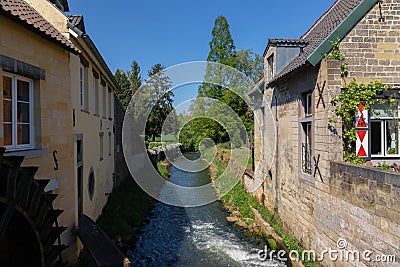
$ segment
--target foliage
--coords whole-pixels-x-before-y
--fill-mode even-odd
[[[365,161],[365,160],[362,159],[357,156],[356,153],[345,153],[343,157],[343,160],[348,163],[359,165],[364,165]]]
[[[374,103],[377,93],[386,90],[380,81],[371,82],[369,85],[357,84],[356,80],[353,80],[348,86],[348,88],[344,90],[336,97],[332,99],[331,103],[336,106],[335,111],[336,115],[340,117],[342,124],[343,132],[342,136],[343,144],[344,154],[354,154],[356,149],[355,148],[356,142],[355,119],[356,113],[359,106],[362,101],[365,109],[370,109]],[[335,122],[336,120],[331,119],[330,122]]]
[[[200,98],[193,101],[190,110],[191,116],[199,118],[195,121],[186,125],[179,135],[180,142],[183,143],[186,149],[197,149],[198,142],[206,138],[210,138],[216,143],[224,143],[232,140],[234,146],[239,147],[243,144],[246,131],[252,131],[254,120],[253,113],[251,109],[239,94],[247,95],[242,82],[238,82],[233,78],[228,78],[232,86],[233,82],[239,85],[237,89],[241,91],[234,92],[222,86],[210,83],[204,83],[199,86],[198,91],[198,96],[215,99],[230,107],[238,117],[234,120],[231,114],[225,114],[225,108],[221,105],[214,102],[208,102]],[[215,21],[212,31],[212,38],[209,44],[210,50],[207,59],[208,61],[220,63],[237,69],[245,74],[255,81],[263,72],[263,58],[255,53],[250,49],[240,50],[235,51],[235,45],[231,35],[229,25],[225,17],[219,16]],[[210,81],[217,79],[221,76],[225,78],[230,76],[221,74],[221,69],[209,64],[206,70],[205,80]],[[207,118],[217,118],[218,122]],[[228,133],[232,133],[230,137]]]
[[[154,201],[137,185],[132,177],[127,177],[125,181],[120,184],[110,195],[107,203],[103,209],[102,213],[97,222],[102,229],[106,232],[106,234],[112,238],[119,236],[129,236],[133,235],[135,231],[144,221],[147,214],[152,207]]]
[[[120,69],[117,69],[114,76],[119,86],[115,92],[115,94],[125,109],[127,108],[133,95],[142,84],[143,79],[140,74],[140,68],[137,62],[133,61],[131,65],[131,71],[124,71]]]
[[[159,173],[164,179],[168,179],[170,175],[168,170],[166,166],[161,162],[157,162],[157,169]]]
[[[120,88],[116,88],[115,94],[125,109],[126,109],[129,104],[131,97],[132,97],[131,84],[129,80],[128,75],[123,71],[119,69],[117,69],[114,75],[115,78]]]
[[[148,149],[152,149],[156,147],[161,147],[166,144],[164,143],[166,142],[149,142],[148,147]]]
[[[130,81],[131,85],[131,87],[132,95],[136,94],[135,93],[142,84],[143,80],[140,74],[140,67],[136,61],[133,61],[131,65],[131,70],[127,72],[127,75]]]
[[[288,248],[290,250],[297,251],[301,256],[304,250],[304,249],[298,241],[285,231],[282,228],[282,223],[276,214],[267,208],[259,204],[254,198],[249,195],[243,185],[239,183],[227,194],[220,199],[226,204],[231,202],[234,206],[238,208],[241,215],[246,218],[250,218],[254,219],[254,214],[250,207],[250,206],[256,209],[260,213],[262,217],[268,224],[272,226],[277,234],[282,238],[284,243]],[[314,262],[310,261],[307,258],[303,263],[305,266],[310,267],[314,266]],[[276,246],[276,242],[268,240],[271,250],[273,246]]]
[[[379,166],[376,166],[374,167],[380,169],[385,170],[393,170],[393,167],[389,165],[386,164],[386,162],[382,162],[384,163],[377,165]]]
[[[210,51],[207,58],[207,61],[216,62],[230,66],[234,67],[235,45],[232,37],[230,33],[230,27],[227,20],[224,16],[218,16],[215,21],[214,26],[212,30],[212,38],[209,44],[210,48]]]
[[[236,51],[235,52],[235,68],[243,73],[253,81],[257,81],[263,74],[264,70],[264,60],[262,56],[255,53],[254,53],[252,49],[240,49]]]
[[[338,60],[343,61],[343,64],[341,66],[341,73],[342,77],[347,77],[348,73],[348,66],[349,62],[344,60],[346,59],[341,53],[339,47],[340,43],[340,39],[338,38],[334,41],[329,41],[332,46],[332,50],[331,50],[330,54],[326,54],[325,57],[327,59],[334,59]]]
[[[147,120],[146,129],[146,136],[150,137],[153,141],[156,137],[161,135],[162,128],[165,121],[170,113],[173,112],[173,106],[172,106],[174,94],[170,89],[172,83],[169,77],[165,74],[164,70],[164,66],[160,64],[156,64],[149,70],[148,75],[151,78],[146,82],[146,86],[150,87],[151,94],[146,104],[147,105],[152,108],[151,112]],[[173,131],[175,127],[172,125],[170,125]]]

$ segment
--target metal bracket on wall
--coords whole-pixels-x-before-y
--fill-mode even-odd
[[[53,153],[53,159],[55,164],[54,169],[54,170],[58,170],[59,168],[58,161],[59,161],[56,156],[58,152],[56,151],[58,150],[54,150]]]
[[[383,0],[381,0],[378,2],[379,4],[380,17],[378,21],[381,22],[385,22],[385,19],[382,12],[382,6]]]
[[[324,181],[322,177],[322,175],[320,171],[319,166],[318,166],[320,158],[320,154],[318,154],[317,159],[314,155],[313,159],[315,164],[314,172],[314,176],[313,174],[314,178],[315,178],[317,171],[319,175],[322,182],[324,183]]]
[[[322,89],[318,83],[317,86],[318,91],[319,95],[319,98],[317,104],[317,108],[318,108],[321,101],[322,101],[322,104],[324,108],[324,110],[326,106],[324,101],[323,94],[325,88],[326,82],[325,80],[322,86]]]

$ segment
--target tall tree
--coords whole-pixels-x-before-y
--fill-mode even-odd
[[[132,96],[131,83],[127,75],[123,70],[117,69],[114,75],[115,78],[119,86],[119,87],[115,92],[116,95],[119,100],[124,107],[126,109],[129,104],[130,101]]]
[[[214,26],[212,30],[212,38],[209,44],[210,50],[206,61],[221,63],[233,67],[235,66],[235,45],[232,37],[230,31],[230,27],[227,20],[224,16],[218,16],[215,21]],[[199,88],[198,92],[200,97],[209,97],[218,99],[225,93],[225,89],[220,86],[204,83],[198,87]],[[207,68],[206,72],[206,76],[212,76],[214,71],[213,69]]]
[[[234,55],[235,49],[235,45],[232,37],[230,31],[230,27],[227,20],[225,16],[218,16],[215,21],[214,26],[212,30],[212,38],[209,43],[210,49],[207,59],[208,61],[217,62],[227,65],[232,66],[233,62]]]
[[[142,84],[143,80],[140,74],[140,67],[138,63],[134,60],[131,65],[131,69],[127,74],[129,78],[131,85],[132,95],[136,94],[135,93]]]
[[[154,140],[156,137],[161,135],[161,131],[164,123],[169,114],[174,110],[172,104],[174,95],[172,91],[168,91],[171,87],[172,83],[170,79],[163,70],[166,68],[160,64],[156,64],[150,69],[148,73],[149,79],[146,83],[150,88],[152,93],[149,97],[148,105],[151,105],[152,109],[147,121],[146,128],[146,135]]]

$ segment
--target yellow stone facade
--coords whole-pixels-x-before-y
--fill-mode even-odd
[[[82,53],[76,55],[35,33],[28,28],[0,14],[0,54],[17,61],[44,70],[45,79],[34,79],[27,77],[33,84],[33,101],[34,149],[15,151],[6,151],[6,156],[16,155],[25,156],[23,166],[39,166],[39,171],[35,174],[35,179],[59,180],[59,186],[53,187],[51,193],[59,195],[54,202],[54,208],[64,210],[59,219],[59,224],[68,228],[62,235],[62,243],[69,247],[63,253],[63,259],[70,264],[76,261],[82,247],[76,236],[76,232],[79,226],[79,204],[82,203],[82,213],[95,220],[99,217],[114,184],[114,92],[116,85],[110,72],[93,52],[93,48],[89,48],[81,38],[71,35],[67,23],[68,17],[46,0],[27,0],[39,13],[73,43]],[[4,146],[3,97],[0,102],[0,147]],[[81,81],[80,70],[81,66],[85,69],[85,109],[81,105]],[[1,89],[3,89],[3,75],[16,75],[3,70],[0,64]],[[79,148],[81,144],[83,154],[80,161]],[[54,154],[58,161],[58,170],[54,159]],[[88,182],[91,175],[95,183]],[[86,66],[82,65],[82,59],[86,62]],[[95,93],[98,89],[97,98]]]

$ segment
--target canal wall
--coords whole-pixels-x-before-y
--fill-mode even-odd
[[[315,251],[317,256],[327,249],[338,249],[338,241],[342,239],[346,240],[344,251],[357,251],[361,254],[366,251],[370,253],[371,260],[380,255],[395,256],[397,262],[391,264],[374,262],[365,260],[360,256],[360,261],[333,261],[326,257],[322,262],[323,266],[400,266],[400,175],[392,171],[385,171],[380,169],[337,162],[330,162],[330,178],[314,187],[308,183],[304,183],[292,194],[282,194],[279,203],[274,207],[283,223],[284,229],[297,239],[306,249]],[[263,187],[250,195],[268,207],[260,193]],[[241,182],[246,186],[254,179],[245,173]]]

